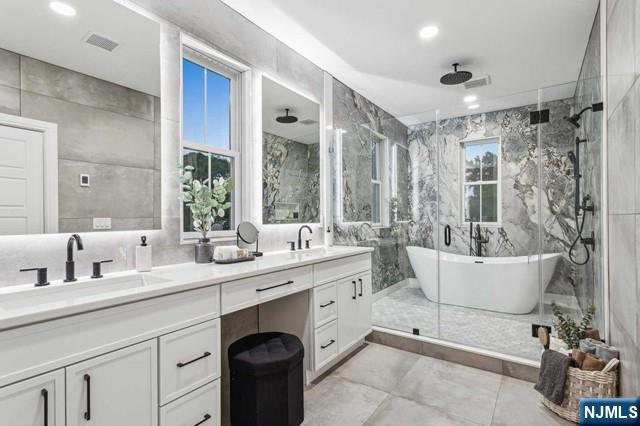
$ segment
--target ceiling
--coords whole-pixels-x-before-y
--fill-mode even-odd
[[[474,112],[487,110],[488,99],[493,99],[491,108],[513,106],[508,102],[536,103],[536,90],[577,80],[599,0],[443,0],[401,1],[375,0],[296,0],[222,0],[246,17],[390,113],[410,121],[426,112],[439,109],[449,115],[462,111],[469,113],[462,101],[463,96],[473,93],[478,96],[480,108]],[[465,90],[463,86],[447,87],[439,83],[440,76],[450,71],[453,62],[461,62],[461,69],[472,71],[475,77],[490,75],[493,84],[471,91]],[[544,96],[564,97],[573,95],[574,85],[570,84],[547,90]],[[419,29],[427,25],[438,25],[440,34],[429,41],[418,38]]]
[[[64,0],[77,10],[76,16],[70,17],[58,15],[50,9],[48,0],[2,0],[2,12],[0,16],[0,48],[15,52],[101,79],[160,97],[159,24],[144,17],[110,0]],[[117,42],[119,46],[112,52],[87,44],[84,40],[91,31]]]
[[[263,131],[306,144],[314,144],[319,143],[319,105],[307,98],[267,78],[262,78],[262,125]],[[276,117],[285,115],[285,108],[290,108],[289,115],[293,115],[298,118],[298,122],[290,124],[283,124],[276,121]],[[315,123],[308,124],[300,123],[305,120],[313,120]]]

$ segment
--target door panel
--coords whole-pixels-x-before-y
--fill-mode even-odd
[[[358,321],[357,279],[355,277],[342,280],[338,284],[338,336],[339,350],[341,351],[353,344],[358,337],[359,328]]]
[[[11,419],[11,425],[28,426],[65,426],[65,381],[63,369],[32,378],[0,389],[0,422]]]

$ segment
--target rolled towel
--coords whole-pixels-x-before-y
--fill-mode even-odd
[[[581,369],[585,371],[601,371],[605,367],[605,363],[598,357],[588,352],[586,355]]]
[[[579,343],[579,347],[583,352],[595,354],[596,350],[597,345],[598,346],[605,345],[600,341],[594,339],[588,338],[586,339],[582,339]]]
[[[599,329],[589,328],[585,330],[584,335],[585,338],[590,338],[595,340],[600,341],[600,338]]]
[[[578,368],[581,368],[585,359],[586,353],[578,349],[573,349],[572,352],[572,357],[575,361]]]
[[[596,347],[596,351],[595,353],[605,364],[610,362],[611,360],[620,356],[619,351],[616,347],[605,345],[601,345]]]
[[[545,350],[542,355],[538,380],[534,388],[550,401],[558,405],[562,404],[564,396],[564,390],[567,371],[571,361],[570,357],[558,352],[551,350]]]
[[[236,258],[239,248],[233,244],[229,246],[216,246],[214,250],[214,260],[230,260]]]

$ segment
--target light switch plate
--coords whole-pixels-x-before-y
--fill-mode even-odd
[[[88,174],[80,174],[80,186],[83,187],[90,187],[90,175]]]
[[[111,228],[111,218],[93,218],[93,229],[96,230],[110,230]]]

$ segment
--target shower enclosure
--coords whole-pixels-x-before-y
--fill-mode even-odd
[[[365,245],[374,247],[374,326],[434,338],[530,360],[538,360],[542,349],[532,334],[532,324],[552,325],[552,302],[567,314],[579,317],[592,305],[596,306],[595,326],[604,332],[603,313],[601,182],[602,135],[601,80],[584,65],[579,81],[493,99],[481,99],[477,110],[462,102],[404,117],[393,117],[335,80],[333,89],[334,109],[333,181],[334,187],[334,244]],[[588,107],[579,119],[573,116]]]

